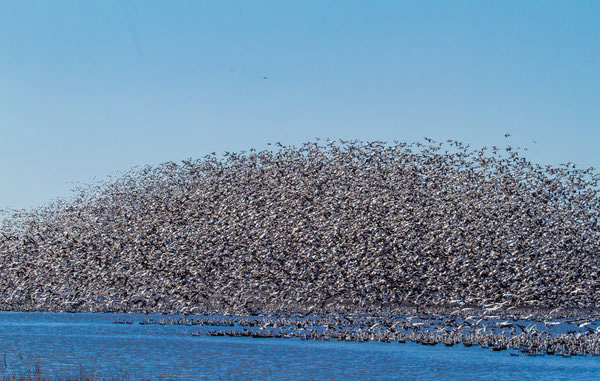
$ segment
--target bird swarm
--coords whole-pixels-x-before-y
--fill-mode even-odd
[[[13,211],[3,219],[0,233],[0,310],[101,311],[201,313],[259,313],[319,311],[323,313],[384,312],[400,306],[441,306],[457,303],[478,306],[488,303],[503,303],[504,309],[513,306],[591,308],[600,304],[600,202],[598,183],[600,176],[592,169],[580,170],[570,163],[556,167],[535,165],[510,148],[474,150],[456,140],[438,144],[428,139],[428,143],[344,142],[306,143],[299,147],[279,145],[273,150],[232,153],[138,169],[80,190],[69,200],[60,200],[30,211]]]

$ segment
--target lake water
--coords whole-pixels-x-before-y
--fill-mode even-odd
[[[31,370],[37,362],[44,374],[63,375],[77,375],[81,369],[103,377],[126,373],[133,378],[194,379],[430,379],[543,379],[553,380],[600,379],[600,357],[577,357],[565,358],[554,356],[529,357],[525,356],[510,356],[507,351],[499,352],[473,347],[424,346],[412,343],[397,343],[317,341],[294,339],[274,339],[192,336],[192,332],[207,331],[216,327],[169,325],[141,325],[137,323],[152,317],[159,319],[165,316],[158,315],[32,313],[0,312],[0,376]],[[112,324],[116,319],[133,321],[133,324]]]

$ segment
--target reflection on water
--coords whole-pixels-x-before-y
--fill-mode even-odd
[[[547,379],[600,379],[600,360],[595,357],[581,357],[563,358],[555,356],[527,357],[512,357],[507,353],[472,347],[423,346],[411,343],[362,343],[289,339],[265,339],[199,336],[192,336],[191,333],[215,328],[177,325],[139,325],[148,315],[100,314],[24,313],[2,312],[0,316],[0,366],[5,374],[30,370],[37,361],[45,373],[76,375],[81,368],[95,371],[98,376],[108,376],[125,372],[135,377],[182,379],[236,379],[240,378],[263,379],[291,378],[295,379],[396,378],[438,379],[453,378],[480,379],[507,379],[524,378]],[[112,324],[115,319],[135,322],[132,324]],[[149,315],[159,319],[161,315]]]

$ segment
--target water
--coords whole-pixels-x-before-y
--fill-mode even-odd
[[[505,352],[493,352],[488,349],[458,345],[451,347],[439,345],[433,347],[410,343],[362,343],[327,341],[305,341],[297,339],[269,339],[193,336],[191,332],[208,331],[216,327],[157,325],[141,325],[136,323],[148,319],[148,315],[35,313],[0,312],[0,375],[31,370],[37,362],[44,374],[77,375],[81,369],[86,372],[94,371],[97,376],[104,377],[127,374],[133,378],[200,379],[389,379],[528,379],[600,379],[600,357],[577,357],[565,358],[553,356],[531,357],[522,356],[514,357]],[[117,318],[134,324],[112,324]],[[157,319],[165,316],[149,315]]]

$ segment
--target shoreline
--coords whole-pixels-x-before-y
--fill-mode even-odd
[[[202,315],[147,313],[105,312],[7,311],[2,313],[99,314],[110,314],[119,315],[111,323],[117,324],[198,326],[198,330],[191,333],[192,336],[275,338],[293,338],[326,341],[331,340],[361,342],[368,341],[405,343],[410,342],[431,346],[438,345],[454,346],[460,344],[467,347],[478,346],[500,352],[507,350],[513,355],[536,356],[540,355],[575,356],[600,356],[600,311],[596,310],[594,314],[577,312],[568,316],[560,311],[554,311],[555,316],[525,315],[498,310],[479,313],[466,306],[450,314],[416,312],[407,308],[401,313],[381,315],[365,313],[335,314],[299,314],[289,313],[248,315],[211,313]]]

